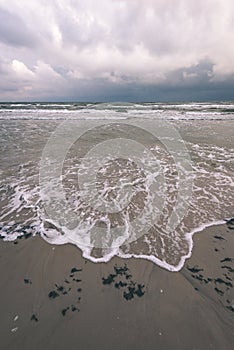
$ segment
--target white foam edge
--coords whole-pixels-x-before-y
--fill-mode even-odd
[[[183,267],[185,263],[185,261],[191,257],[194,244],[193,239],[193,234],[201,232],[205,229],[209,227],[221,225],[225,224],[228,219],[223,219],[225,220],[220,220],[211,222],[201,225],[185,235],[185,237],[189,244],[189,253],[181,257],[179,264],[175,266],[173,266],[159,259],[152,255],[144,255],[128,254],[130,255],[125,258],[133,257],[131,258],[143,259],[148,260],[158,265],[159,266],[172,272],[176,272],[180,271]],[[124,255],[120,255],[120,257],[124,258],[126,257]]]
[[[90,256],[90,247],[79,245],[78,246],[76,242],[61,235],[57,237],[56,242],[53,239],[53,242],[41,232],[42,238],[46,240],[48,243],[53,244],[59,245],[68,244],[73,244],[77,246],[82,252],[82,256],[86,259],[91,261],[94,263],[106,263],[110,261],[114,256],[119,257],[125,259],[134,258],[138,259],[142,259],[150,261],[159,266],[171,272],[176,272],[180,271],[183,267],[185,263],[185,261],[191,257],[194,244],[193,239],[193,235],[196,233],[201,232],[205,229],[212,226],[216,226],[225,224],[230,218],[224,218],[226,219],[215,221],[209,222],[198,227],[193,230],[185,235],[185,238],[189,244],[189,250],[188,254],[182,256],[179,263],[175,266],[168,264],[168,263],[157,258],[153,255],[149,255],[139,254],[141,255],[133,254],[124,254],[120,252],[119,247],[115,247],[111,249],[110,253],[107,254],[103,257],[97,258]]]

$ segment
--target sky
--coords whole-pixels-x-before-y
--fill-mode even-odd
[[[64,0],[0,0],[0,101],[173,101],[193,101],[234,100],[234,0]]]

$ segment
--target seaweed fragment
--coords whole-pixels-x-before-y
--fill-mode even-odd
[[[111,274],[106,278],[103,277],[102,279],[102,283],[105,285],[113,283],[115,279],[116,275],[112,274]]]
[[[60,295],[54,290],[52,291],[50,291],[48,295],[48,296],[50,299],[54,299]]]
[[[226,308],[233,312],[234,312],[234,306],[230,305],[228,306],[226,306]]]
[[[128,292],[124,291],[123,296],[123,297],[128,301],[134,298],[134,293],[131,291]]]
[[[230,281],[232,281],[232,279],[226,274],[224,274],[225,278],[229,280]]]
[[[70,308],[71,307],[67,307],[63,309],[62,310],[61,312],[63,316],[65,316],[67,312]]]
[[[115,265],[114,268],[114,272],[116,273],[110,273],[108,277],[106,278],[102,277],[102,283],[105,285],[111,284],[115,281],[114,285],[116,289],[124,289],[123,291],[123,295],[124,299],[128,301],[133,299],[135,296],[140,297],[141,297],[145,294],[144,287],[146,287],[142,284],[137,283],[132,280],[132,276],[129,271],[129,269],[126,264],[123,266],[119,266]],[[119,280],[120,278],[121,276],[121,280]]]
[[[201,271],[204,271],[204,269],[200,268],[196,265],[193,267],[189,267],[187,264],[187,269],[193,273],[197,273]]]
[[[120,281],[121,282],[116,282],[115,284],[115,288],[119,289],[123,287],[127,286],[127,283]]]
[[[141,297],[146,293],[143,291],[144,285],[138,284],[137,287],[136,291],[135,289],[135,294],[139,297]]]
[[[77,267],[72,267],[69,272],[70,276],[75,278],[71,279],[69,277],[69,275],[65,277],[62,283],[55,283],[54,285],[54,289],[52,290],[48,293],[48,298],[53,299],[67,295],[72,289],[75,293],[76,290],[78,293],[82,292],[82,288],[75,288],[77,287],[76,283],[83,281],[82,280],[75,277],[74,276],[75,273],[82,271],[82,269],[78,269]],[[62,309],[62,311],[60,308],[61,315],[65,316],[69,309],[73,312],[76,311],[80,311],[75,305],[76,303],[80,303],[81,297],[77,297],[77,293],[74,297],[73,304]]]
[[[203,275],[199,274],[200,275],[196,275],[192,274],[191,276],[195,279],[199,280],[200,282],[204,281]]]
[[[26,233],[24,234],[24,238],[27,239],[31,237],[32,235],[31,231],[30,233]]]
[[[212,237],[216,238],[214,239],[220,240],[224,240],[226,239],[221,236],[216,235]]]
[[[221,268],[226,269],[230,272],[234,272],[234,268],[233,270],[230,266],[227,265],[223,265],[225,266],[221,266]]]
[[[64,292],[64,287],[62,286],[58,286],[56,283],[55,285],[57,289],[57,291],[62,292]]]
[[[125,276],[127,280],[133,277],[132,276],[131,274],[130,274],[125,274]]]
[[[119,266],[115,265],[114,268],[116,275],[122,275],[127,274],[125,273],[129,270],[126,264],[122,267],[117,267]]]
[[[234,218],[229,219],[231,220],[226,221],[226,225],[227,225],[229,229],[234,229]]]
[[[72,312],[79,311],[80,311],[76,306],[72,305],[71,306],[71,310]]]
[[[70,272],[72,274],[76,272],[81,272],[82,270],[83,269],[78,269],[75,267],[73,267]]]
[[[216,283],[223,284],[224,284],[229,287],[233,287],[233,286],[231,282],[227,282],[220,278],[216,278],[218,279],[215,279],[215,285]]]
[[[232,262],[234,259],[228,257],[226,258],[225,258],[219,261],[222,263],[225,262]]]
[[[214,289],[219,295],[223,296],[224,294],[224,292],[216,287]]]

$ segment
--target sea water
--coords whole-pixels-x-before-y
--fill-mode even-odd
[[[234,119],[234,103],[224,103],[104,103],[1,103],[0,108],[0,147],[1,151],[0,190],[0,234],[4,241],[13,241],[22,236],[28,237],[38,234],[50,244],[74,244],[82,251],[84,257],[98,263],[108,261],[115,256],[126,258],[133,257],[147,259],[171,271],[178,271],[192,253],[194,233],[201,231],[204,227],[223,222],[234,215],[234,137],[233,133]]]

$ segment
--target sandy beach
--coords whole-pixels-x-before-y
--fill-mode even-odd
[[[14,242],[0,242],[1,295],[0,318],[1,348],[5,350],[24,349],[88,349],[184,349],[202,349],[232,350],[234,338],[234,292],[233,288],[234,264],[233,253],[234,231],[225,224],[208,228],[194,236],[194,250],[191,258],[187,260],[183,269],[179,272],[170,272],[160,268],[152,263],[141,259],[123,259],[115,258],[106,264],[95,264],[82,258],[79,250],[74,246],[69,245],[59,246],[51,246],[38,236],[19,239]]]

